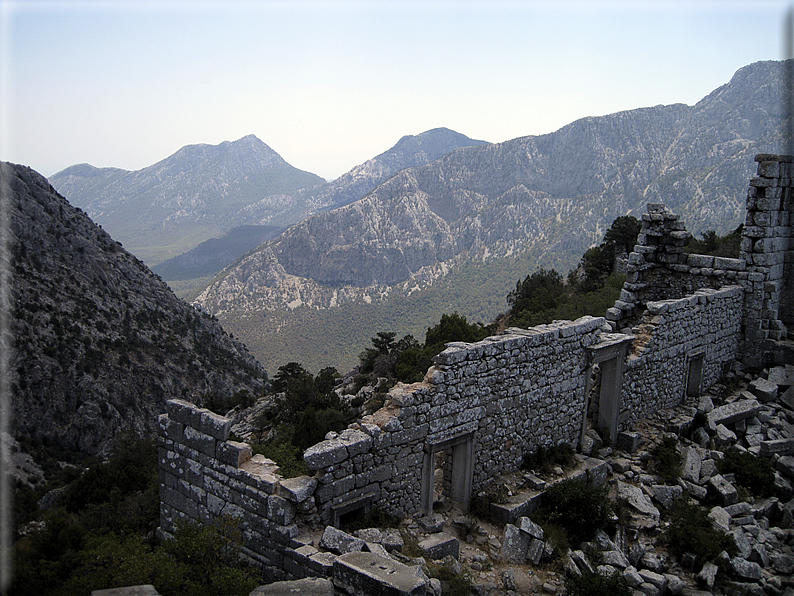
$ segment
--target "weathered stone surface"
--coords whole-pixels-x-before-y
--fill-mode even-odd
[[[527,550],[526,559],[535,565],[539,564],[543,556],[545,549],[545,544],[543,540],[532,538],[528,549]]]
[[[779,386],[794,386],[794,365],[788,364],[784,366],[777,366],[770,369],[768,376],[769,381]]]
[[[717,474],[709,479],[708,485],[710,490],[714,491],[719,503],[723,506],[735,504],[738,500],[738,492],[736,488],[721,475]]]
[[[449,555],[457,559],[459,555],[459,543],[457,538],[445,532],[438,532],[432,534],[423,540],[419,542],[419,548],[426,554],[429,559],[435,560],[442,559]]]
[[[310,596],[334,596],[334,584],[330,580],[323,578],[306,578],[298,580],[276,582],[261,586],[252,591],[249,596],[285,596],[291,594],[298,594]]]
[[[699,482],[701,464],[702,460],[700,453],[697,448],[690,446],[682,452],[682,462],[681,477],[686,480],[695,484]]]
[[[518,528],[532,537],[540,540],[544,540],[544,531],[542,527],[534,522],[529,517],[519,517],[516,524]]]
[[[365,545],[364,541],[331,526],[327,526],[320,541],[320,547],[337,554],[342,554],[362,551]]]
[[[138,586],[135,586],[95,590],[91,592],[91,596],[159,596],[159,594],[152,585],[142,585]]]
[[[301,503],[312,496],[318,484],[317,479],[306,476],[291,478],[280,480],[275,489],[276,494],[294,503]]]
[[[719,568],[713,562],[706,562],[697,576],[697,580],[700,587],[704,587],[709,589],[713,588]]]
[[[752,381],[749,387],[751,392],[763,403],[774,401],[778,395],[778,387],[776,383],[762,378],[757,378]]]
[[[730,528],[731,516],[723,507],[717,506],[711,509],[708,515],[709,518],[715,526],[727,532]]]
[[[643,493],[641,489],[633,485],[617,481],[618,493],[618,498],[626,500],[628,504],[641,513],[652,517],[656,519],[660,518],[660,512],[652,503],[651,499]]]
[[[744,399],[716,408],[707,414],[707,420],[715,429],[717,425],[722,424],[727,425],[756,415],[761,408],[761,404],[755,399]]]
[[[786,438],[784,439],[780,439],[761,441],[760,446],[760,454],[763,456],[770,456],[774,454],[786,455],[790,455],[794,454],[794,438]]]
[[[781,474],[790,478],[794,478],[794,456],[785,455],[779,458],[775,463],[775,467]]]
[[[342,442],[336,439],[323,441],[308,448],[304,453],[304,459],[310,470],[316,470],[327,467],[345,460],[348,456],[346,445]]]
[[[780,397],[780,402],[787,406],[790,409],[794,410],[794,386],[790,386]]]
[[[416,570],[401,563],[366,552],[353,552],[336,557],[333,568],[333,585],[345,590],[350,596],[370,596],[374,594],[389,596],[424,596],[427,592],[427,581],[416,574]]]
[[[759,564],[735,556],[731,561],[731,566],[733,573],[743,580],[749,580],[756,581],[760,580],[763,575],[763,570]]]
[[[601,552],[603,563],[620,569],[625,569],[629,567],[630,563],[627,557],[621,552],[617,550],[609,550]]]
[[[682,496],[683,492],[683,488],[680,486],[655,485],[650,488],[653,494],[653,498],[662,505],[662,507],[666,509],[671,507],[674,501]]]
[[[531,535],[525,532],[522,532],[519,528],[512,524],[506,524],[502,543],[501,556],[504,561],[510,564],[522,564],[526,559],[528,549],[532,539]]]

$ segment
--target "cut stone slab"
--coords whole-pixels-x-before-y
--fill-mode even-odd
[[[142,585],[138,586],[135,586],[95,590],[91,592],[91,596],[159,596],[159,594],[152,585]]]
[[[544,531],[542,527],[534,522],[529,517],[520,517],[517,521],[517,527],[522,531],[526,533],[532,537],[540,540],[544,540]]]
[[[713,588],[719,568],[714,563],[706,562],[697,576],[698,585],[709,589]]]
[[[763,570],[761,566],[756,563],[737,557],[731,559],[731,566],[734,573],[742,579],[756,581],[760,580],[763,575]]]
[[[362,551],[365,545],[364,540],[355,537],[331,526],[327,526],[319,543],[320,547],[337,554],[341,554]]]
[[[782,455],[790,455],[794,454],[794,438],[789,438],[787,439],[766,440],[760,442],[760,454],[763,456],[770,456],[776,453]]]
[[[681,486],[653,485],[651,488],[651,492],[653,493],[653,497],[662,507],[666,509],[670,508],[675,500],[681,497],[683,493],[683,489]]]
[[[280,480],[278,485],[276,485],[275,490],[276,494],[294,503],[301,503],[312,496],[318,484],[317,479],[306,476],[301,476],[297,477]]]
[[[660,512],[653,504],[651,500],[640,488],[630,484],[624,483],[618,480],[617,484],[618,494],[618,498],[624,499],[635,509],[641,513],[657,519],[660,517]]]
[[[418,575],[416,569],[390,559],[386,559],[372,553],[362,552],[355,552],[342,555],[335,559],[333,569],[333,581],[334,585],[344,590],[352,596],[369,596],[373,594],[381,594],[391,596],[425,596],[428,590],[427,581]]]
[[[445,532],[438,532],[431,535],[419,543],[419,547],[427,556],[430,560],[438,560],[450,555],[456,559],[459,557],[459,541],[453,536]]]
[[[699,450],[693,446],[689,446],[682,452],[682,462],[681,477],[686,480],[695,484],[699,483],[700,472],[702,460]]]
[[[775,462],[775,467],[781,474],[790,478],[794,478],[794,456],[785,455],[787,456],[782,456]]]
[[[526,559],[528,550],[532,539],[531,535],[522,531],[516,526],[512,524],[505,524],[504,537],[501,549],[501,557],[507,563],[516,565],[524,563]]]
[[[790,386],[780,397],[780,402],[782,403],[790,409],[794,410],[794,386]]]
[[[757,397],[763,403],[773,402],[778,396],[778,385],[775,383],[769,380],[761,378],[757,378],[752,381],[749,386],[751,393]]]
[[[761,410],[761,403],[756,399],[745,399],[718,407],[707,414],[707,418],[710,427],[715,428],[720,424],[728,425],[736,422],[756,415]],[[752,395],[746,392],[742,392],[743,395],[752,398]]]
[[[545,547],[545,542],[536,538],[532,538],[528,550],[527,548],[526,559],[535,565],[539,564],[544,553]]]
[[[334,596],[334,585],[330,580],[321,578],[307,578],[298,580],[275,582],[270,584],[261,586],[252,591],[249,596],[283,596],[289,594],[297,594],[311,596]]]
[[[708,483],[709,488],[714,491],[721,506],[725,506],[732,505],[738,502],[738,491],[725,477],[720,474],[718,474],[711,477]]]
[[[726,532],[730,529],[730,524],[732,517],[723,507],[717,506],[712,508],[708,515],[714,525]]]
[[[779,386],[794,386],[794,366],[789,364],[775,367],[769,371],[768,380]]]

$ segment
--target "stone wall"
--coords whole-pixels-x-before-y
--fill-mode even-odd
[[[680,299],[649,302],[640,325],[636,329],[636,337],[625,365],[621,399],[620,420],[624,426],[629,426],[659,408],[671,408],[682,401],[690,384],[693,392],[697,393],[715,383],[739,354],[739,342],[743,310],[744,292],[741,286],[729,286],[719,290],[702,289],[689,296]]]

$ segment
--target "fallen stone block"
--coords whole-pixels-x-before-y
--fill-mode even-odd
[[[380,594],[392,596],[423,596],[427,594],[428,588],[428,582],[417,574],[416,569],[390,559],[385,559],[375,554],[363,552],[353,552],[336,557],[333,568],[333,581],[334,585],[344,590],[351,596],[369,596],[373,594]]]
[[[327,526],[320,541],[320,547],[337,554],[343,554],[362,551],[365,545],[364,541],[331,526]]]
[[[732,517],[723,507],[715,506],[709,511],[708,517],[712,522],[714,526],[727,532],[729,530]]]
[[[522,531],[516,526],[512,524],[506,524],[500,553],[503,560],[510,564],[521,564],[525,562],[528,549],[532,539],[530,535]]]
[[[774,367],[769,371],[768,378],[769,381],[774,383],[779,386],[794,386],[794,366],[789,364],[786,365]]]
[[[545,541],[534,538],[531,538],[530,544],[526,554],[526,559],[535,565],[539,564],[543,556],[545,549]]]
[[[709,489],[715,493],[719,503],[723,506],[736,504],[738,500],[738,491],[725,477],[720,474],[716,474],[710,478],[708,483]]]
[[[445,532],[438,532],[431,535],[427,538],[419,542],[419,548],[426,554],[429,559],[434,560],[442,559],[449,555],[457,559],[459,555],[459,543],[457,538]]]
[[[689,446],[682,452],[681,477],[684,479],[695,484],[699,482],[702,459],[699,450],[693,446]]]
[[[739,557],[735,557],[731,559],[731,567],[734,574],[741,579],[756,581],[760,580],[763,575],[763,570],[761,566],[755,563]]]
[[[417,522],[420,527],[424,532],[433,533],[441,532],[445,523],[443,516],[437,513],[433,513],[433,514],[419,518]]]
[[[658,520],[660,516],[659,510],[653,505],[651,500],[639,487],[619,481],[617,482],[618,498],[626,500],[628,504],[641,513],[652,517]]]
[[[706,562],[697,576],[697,581],[699,586],[709,589],[713,588],[719,568],[714,563]]]
[[[620,431],[617,437],[616,448],[627,453],[632,453],[636,452],[640,445],[642,440],[641,434],[637,432]]]
[[[91,596],[159,596],[159,594],[152,585],[138,585],[140,586],[135,586],[95,590],[91,592]]]
[[[275,582],[267,585],[261,586],[252,591],[249,596],[280,596],[293,593],[310,596],[334,596],[334,585],[330,580],[322,578],[306,578],[298,580]]]
[[[625,569],[631,566],[630,565],[629,559],[621,552],[617,550],[608,550],[601,553],[603,562],[604,564],[621,569]]]
[[[682,478],[679,481],[679,485],[688,493],[694,498],[701,501],[707,497],[708,492],[706,488],[698,485]]]
[[[778,395],[778,387],[776,383],[762,378],[752,380],[749,386],[750,392],[758,398],[763,403],[771,402],[777,399]]]
[[[790,455],[794,454],[794,438],[790,438],[788,439],[762,440],[760,444],[760,454],[763,456],[770,456],[776,453],[782,455]]]
[[[529,517],[519,517],[516,524],[519,529],[532,537],[540,540],[544,540],[544,531],[542,527],[534,522]]]
[[[542,492],[531,491],[508,497],[508,503],[491,503],[489,509],[492,521],[496,525],[503,525],[509,523],[515,523],[518,518],[522,516],[527,516],[539,508],[542,502]]]
[[[775,467],[781,474],[790,478],[794,478],[794,456],[787,455],[785,456],[781,456],[775,463]]]
[[[317,479],[305,476],[298,477],[280,480],[275,489],[275,493],[293,503],[301,503],[312,496],[318,484]]]
[[[710,427],[715,428],[720,424],[728,425],[755,415],[760,411],[761,405],[757,399],[744,399],[718,407],[707,414],[707,419]],[[749,393],[743,392],[746,397],[752,397]]]
[[[304,453],[304,460],[309,468],[314,471],[324,468],[343,461],[349,457],[345,443],[336,439],[323,441],[308,448]]]
[[[654,485],[650,487],[653,494],[653,499],[657,501],[663,508],[667,509],[671,507],[674,501],[682,496],[683,492],[683,488],[680,486]]]

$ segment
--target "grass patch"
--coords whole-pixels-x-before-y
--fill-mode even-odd
[[[567,575],[565,582],[567,596],[631,596],[632,591],[626,580],[620,573],[616,572],[611,575],[603,575],[585,570],[581,575]]]
[[[303,458],[303,451],[298,447],[287,441],[275,441],[251,446],[254,454],[260,454],[276,462],[279,467],[279,474],[284,478],[291,478],[306,475],[310,475],[310,471]]]

